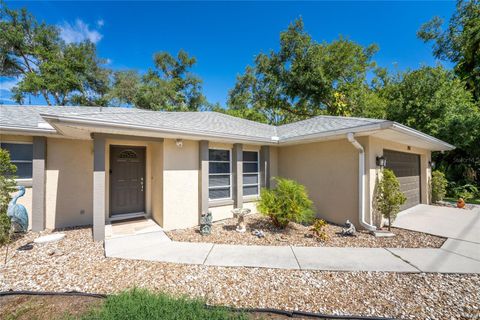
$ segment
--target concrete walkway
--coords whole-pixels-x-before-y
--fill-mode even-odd
[[[480,209],[470,211],[448,208],[420,205],[408,210],[400,215],[394,226],[449,237],[441,248],[358,248],[324,247],[266,246],[252,246],[203,243],[175,242],[170,240],[162,230],[110,238],[105,240],[105,252],[107,257],[215,266],[244,267],[337,271],[369,271],[417,273],[421,272],[444,273],[480,273],[480,241],[479,237]]]

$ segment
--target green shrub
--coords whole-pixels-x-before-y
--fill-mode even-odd
[[[475,185],[471,184],[464,184],[466,185],[458,186],[454,186],[452,189],[452,193],[455,198],[462,198],[466,202],[471,199],[475,198],[479,193],[478,189]]]
[[[0,148],[0,245],[6,244],[9,240],[10,230],[10,226],[11,222],[7,214],[8,205],[11,199],[11,193],[16,190],[14,188],[16,184],[13,175],[15,174],[17,167],[10,162],[10,157],[9,152],[5,150]]]
[[[313,203],[309,198],[306,188],[302,185],[292,180],[281,178],[275,178],[276,187],[272,189],[262,189],[261,191],[260,200],[257,206],[258,210],[264,215],[269,217],[272,221],[274,225],[281,228],[285,228],[289,222],[304,223],[309,223],[314,219]]]
[[[446,194],[446,190],[448,183],[444,173],[440,171],[433,171],[432,174],[431,184],[432,198],[432,202],[435,203],[443,200]]]
[[[210,319],[214,320],[237,319],[247,319],[246,315],[231,312],[222,307],[207,308],[203,300],[184,298],[186,297],[175,298],[163,293],[153,293],[143,289],[134,289],[115,295],[109,296],[101,307],[92,310],[79,318],[83,320],[152,320],[160,319],[165,320],[182,319],[201,320]]]
[[[325,231],[325,227],[327,226],[327,222],[325,220],[321,219],[315,219],[315,221],[312,226],[310,230],[317,239],[317,240],[321,241],[325,241],[328,240],[328,236],[326,232]]]
[[[391,226],[391,223],[395,220],[396,216],[400,209],[400,206],[405,203],[406,199],[405,195],[400,191],[400,185],[398,180],[393,171],[389,169],[383,169],[383,178],[379,182],[378,187],[378,191],[376,197],[377,207],[382,216],[388,219],[389,223],[388,229],[390,230]]]

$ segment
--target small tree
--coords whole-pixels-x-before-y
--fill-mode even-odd
[[[262,189],[260,200],[257,207],[261,214],[269,217],[272,221],[274,225],[281,228],[285,228],[289,222],[308,223],[312,221],[314,217],[313,202],[309,199],[307,191],[305,187],[293,180],[281,178],[275,178],[276,186],[274,189]]]
[[[17,169],[15,165],[10,162],[10,157],[9,152],[3,149],[0,149],[0,245],[7,243],[9,239],[11,223],[9,218],[7,214],[8,205],[11,199],[11,193],[15,190],[14,188],[16,184],[13,176]]]
[[[444,173],[440,171],[433,171],[432,174],[431,185],[432,199],[432,203],[435,203],[443,200],[446,194],[446,190],[448,183]]]
[[[391,223],[395,220],[396,216],[400,209],[400,206],[405,203],[406,199],[405,195],[400,191],[400,185],[398,180],[392,170],[388,169],[383,169],[383,177],[380,181],[378,185],[377,202],[378,209],[383,217],[387,218],[389,223],[388,230],[392,229],[391,228]]]

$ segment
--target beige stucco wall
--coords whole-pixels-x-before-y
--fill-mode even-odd
[[[165,139],[163,151],[164,158],[163,165],[164,170],[163,173],[163,227],[168,230],[183,228],[194,226],[199,223],[199,141],[194,141],[184,140],[181,148],[177,147],[174,139]]]
[[[93,186],[93,146],[92,141],[48,138],[47,143],[46,180],[46,228],[51,229],[72,226],[88,225],[92,223],[93,194],[92,190]]]
[[[311,143],[291,146],[278,147],[278,176],[293,179],[306,186],[310,197],[314,203],[317,217],[336,223],[342,224],[348,219],[358,226],[358,151],[345,139],[341,140]]]
[[[25,190],[25,195],[18,199],[16,203],[23,205],[26,209],[28,213],[29,223],[29,229],[31,229],[32,219],[32,192],[31,183],[29,183]],[[33,142],[33,136],[17,135],[0,135],[0,142]],[[26,179],[28,180],[31,182],[31,179]],[[16,194],[15,191],[12,196]]]
[[[373,202],[375,185],[377,178],[381,179],[381,173],[379,169],[376,165],[376,156],[383,156],[383,150],[385,149],[420,155],[420,170],[421,174],[420,178],[421,186],[421,202],[425,204],[430,203],[428,187],[431,176],[431,170],[428,164],[431,159],[431,152],[428,150],[412,147],[402,144],[373,137],[368,137],[368,144],[366,164],[367,184],[369,188],[368,192],[366,192],[366,215],[367,221],[378,225],[381,220],[374,216],[373,209]]]

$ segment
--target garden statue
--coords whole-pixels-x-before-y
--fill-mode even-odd
[[[26,232],[28,228],[29,221],[28,220],[28,214],[26,208],[22,205],[16,203],[18,198],[22,197],[25,193],[25,187],[19,186],[16,188],[19,190],[18,194],[13,197],[8,206],[7,215],[11,219],[12,227],[14,232]]]
[[[212,214],[209,210],[206,214],[202,214],[200,221],[200,231],[201,235],[207,235],[211,234],[212,220]]]
[[[464,208],[465,206],[465,202],[463,198],[459,198],[457,201],[457,207],[460,208]]]
[[[259,238],[264,238],[265,236],[264,232],[262,230],[258,230],[256,229],[252,231],[252,235],[253,235]]]
[[[246,227],[244,217],[252,211],[250,209],[242,208],[237,208],[232,210],[233,216],[237,218],[238,219],[236,227],[236,231],[242,233],[246,232]]]
[[[342,233],[340,233],[344,236],[354,236],[356,232],[356,229],[354,225],[348,220],[347,220],[345,224],[345,228],[342,229]]]

